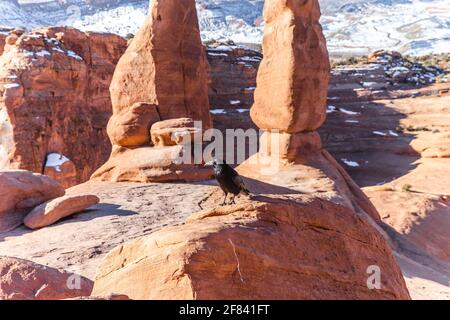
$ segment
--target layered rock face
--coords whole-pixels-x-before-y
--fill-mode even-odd
[[[70,28],[53,27],[35,30],[29,33],[22,30],[13,30],[7,35],[4,51],[0,58],[0,168],[18,168],[40,173],[48,170],[54,178],[62,182],[67,187],[87,180],[95,169],[99,167],[108,157],[110,150],[106,129],[107,121],[111,114],[111,101],[107,90],[109,86],[115,65],[126,48],[126,41],[121,37],[107,34],[85,33]],[[52,171],[48,163],[48,156],[53,153],[57,153],[69,163]]]
[[[400,271],[395,262],[388,245],[381,235],[349,209],[327,201],[304,197],[300,199],[280,199],[274,198],[249,201],[236,206],[212,209],[195,214],[189,218],[187,225],[165,229],[121,246],[110,252],[98,270],[93,291],[93,295],[126,294],[132,299],[374,299],[410,299]],[[367,269],[375,264],[383,271],[380,290],[370,290],[367,284]]]
[[[209,98],[212,112],[219,112],[217,110],[238,110],[249,109],[254,101],[254,92],[256,88],[256,81],[258,68],[263,56],[260,52],[240,47],[227,45],[219,43],[207,48],[207,55],[209,66]]]
[[[187,181],[204,179],[210,175],[210,171],[194,165],[177,165],[177,159],[184,151],[183,145],[164,144],[164,140],[154,146],[150,137],[150,128],[157,122],[183,118],[201,122],[203,129],[211,127],[209,108],[208,91],[207,62],[203,46],[201,42],[195,4],[194,0],[179,2],[167,0],[160,0],[151,2],[149,17],[129,46],[127,50],[118,63],[110,88],[113,107],[113,115],[109,121],[108,132],[113,144],[113,150],[107,163],[94,173],[92,179],[112,181],[158,181],[181,180]],[[186,132],[197,131],[192,124]]]
[[[252,118],[258,127],[264,129],[278,129],[284,132],[293,133],[315,130],[320,127],[325,120],[325,107],[330,68],[326,43],[319,20],[320,16],[319,2],[313,0],[301,1],[271,0],[265,2],[264,16],[265,22],[263,45],[263,51],[264,57],[259,68],[255,96],[255,102],[251,111]]]

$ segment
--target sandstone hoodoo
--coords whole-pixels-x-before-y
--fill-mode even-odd
[[[98,270],[93,291],[94,295],[124,294],[134,299],[410,299],[400,271],[384,238],[368,224],[349,209],[324,200],[304,197],[300,199],[265,199],[246,202],[235,206],[212,209],[193,215],[185,226],[171,227],[122,245],[110,252]],[[374,264],[383,270],[381,290],[370,290],[367,284],[367,269]]]
[[[302,1],[268,0],[265,2],[264,15],[265,23],[263,45],[263,53],[264,57],[259,68],[255,96],[255,102],[251,111],[252,118],[258,127],[265,129],[278,129],[284,132],[293,133],[315,130],[320,127],[325,120],[325,106],[330,70],[329,58],[325,40],[319,20],[320,16],[320,9],[318,1],[312,0]]]
[[[264,15],[266,24],[264,32],[263,49],[264,57],[259,68],[255,96],[255,102],[251,110],[252,120],[262,129],[267,130],[260,138],[260,151],[238,167],[239,173],[252,179],[268,182],[275,185],[288,187],[300,193],[314,194],[345,205],[373,221],[380,221],[377,211],[364,194],[345,171],[322,146],[320,137],[316,131],[326,119],[326,104],[330,67],[326,42],[319,23],[320,11],[318,0],[311,0],[299,2],[291,2],[270,0],[265,3]],[[265,194],[271,190],[258,190]]]
[[[92,281],[78,275],[34,263],[29,261],[11,257],[0,256],[0,300],[57,300],[89,295],[92,290]]]
[[[206,128],[210,123],[206,65],[207,61],[203,45],[201,41],[196,8],[194,0],[188,0],[180,2],[168,0],[158,0],[151,3],[147,20],[136,35],[118,64],[110,87],[114,116],[120,111],[130,108],[133,104],[142,102],[156,105],[162,120],[185,117],[203,121]]]
[[[1,196],[0,207],[0,232],[4,232],[13,229],[23,223],[23,218],[36,206],[44,202],[64,195],[65,191],[59,183],[49,177],[21,170],[9,170],[7,171],[0,171],[0,192]]]
[[[111,149],[106,132],[107,121],[111,114],[111,101],[108,90],[116,63],[126,48],[126,41],[119,36],[110,34],[86,33],[71,28],[57,27],[50,27],[27,32],[20,30],[14,30],[8,33],[3,53],[0,57],[0,169],[24,169],[39,173],[46,172],[67,187],[86,181],[94,171],[107,159]],[[56,171],[47,161],[50,155],[55,153],[59,154],[68,159],[66,164],[62,165]]]
[[[113,150],[107,163],[93,174],[92,179],[110,181],[161,181],[180,180],[184,181],[201,180],[210,176],[211,172],[193,164],[177,164],[177,160],[184,147],[168,139],[154,141],[156,128],[152,129],[152,139],[149,131],[156,122],[188,118],[192,121],[201,121],[203,129],[211,128],[209,108],[207,66],[205,51],[201,41],[196,9],[194,0],[181,1],[157,0],[150,3],[149,16],[117,65],[110,88],[113,108],[113,115],[109,121],[108,132],[113,144]],[[190,132],[197,130],[191,125],[186,130]],[[167,134],[174,133],[169,130]]]

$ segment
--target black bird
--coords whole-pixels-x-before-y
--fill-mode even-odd
[[[215,177],[224,193],[225,193],[225,197],[222,205],[225,205],[228,194],[233,194],[232,203],[236,204],[235,203],[235,197],[240,194],[249,195],[250,193],[246,188],[242,178],[239,174],[224,161],[222,163],[217,160],[213,160],[212,164],[214,169],[214,173]]]

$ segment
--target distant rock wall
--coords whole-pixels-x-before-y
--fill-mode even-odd
[[[48,28],[28,33],[18,30],[0,32],[0,53],[5,46],[5,52],[0,58],[0,168],[19,168],[47,174],[57,179],[66,187],[85,181],[108,157],[111,150],[111,143],[106,133],[106,125],[112,113],[109,86],[116,64],[126,48],[126,42],[122,38],[107,34],[83,33],[74,29]],[[390,77],[386,70],[397,70],[398,66],[385,53],[382,59],[374,60],[371,64],[358,67],[340,67],[333,70],[328,91],[328,120],[319,131],[326,147],[334,156],[345,148],[361,151],[365,140],[359,139],[354,143],[343,145],[341,134],[336,134],[335,117],[346,112],[340,109],[340,105],[350,103],[361,104],[372,100],[401,98],[413,95],[432,94],[437,90],[435,86],[422,87]],[[257,128],[248,115],[253,103],[257,72],[262,59],[262,53],[250,49],[222,44],[215,44],[207,48],[210,111],[215,127],[223,130],[227,128]],[[432,74],[434,69],[420,68],[419,78]],[[353,130],[349,121],[347,127],[338,130]],[[402,70],[407,67],[411,64],[402,63]],[[117,125],[112,130],[119,130]],[[149,130],[144,130],[147,137]]]
[[[52,27],[27,32],[13,29],[5,39],[4,53],[0,57],[0,168],[17,168],[42,173],[47,165],[53,166],[48,160],[50,154],[55,153],[59,155],[53,176],[67,187],[87,180],[92,172],[106,160],[111,149],[106,133],[106,125],[111,113],[111,102],[108,89],[115,66],[126,48],[126,41],[121,37],[110,34],[84,33],[72,28]],[[66,173],[64,169],[74,167],[76,172]],[[67,162],[71,162],[70,166],[63,166]]]

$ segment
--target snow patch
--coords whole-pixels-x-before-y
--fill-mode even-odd
[[[359,163],[355,161],[352,161],[344,158],[340,160],[343,162],[348,166],[351,167],[360,167]]]
[[[373,87],[377,85],[379,83],[375,82],[362,82],[362,85],[365,87]]]
[[[343,108],[338,109],[340,110],[340,112],[350,115],[357,115],[361,114],[359,112],[355,112],[347,110]]]
[[[246,62],[260,62],[261,60],[262,59],[258,57],[242,56],[244,57],[240,57],[239,59]]]
[[[51,53],[49,51],[45,50],[41,50],[37,51],[24,51],[25,55],[26,56],[28,57],[35,56],[35,55],[40,57],[51,56]]]
[[[8,89],[20,87],[20,84],[14,83],[10,83],[8,84],[4,84],[3,87],[4,89]]]
[[[327,108],[327,109],[326,113],[328,114],[336,112],[337,108],[335,106],[331,105],[330,104]]]
[[[60,49],[62,48],[56,47],[54,48],[52,48],[52,50],[57,52],[64,53],[65,53],[64,50]]]
[[[213,109],[209,111],[211,112],[209,113],[216,114],[226,114],[226,113],[225,109]]]
[[[77,60],[82,61],[83,59],[82,57],[77,54],[73,51],[72,50],[68,50],[67,53],[68,56]]]
[[[398,137],[400,135],[391,130],[389,130],[389,134],[392,136]]]
[[[224,53],[218,53],[208,52],[208,55],[211,56],[221,56],[228,57],[228,54]]]
[[[65,163],[71,160],[61,154],[56,153],[52,153],[47,155],[47,160],[45,166],[48,167],[54,167],[57,172],[61,172],[62,171],[61,166]]]

